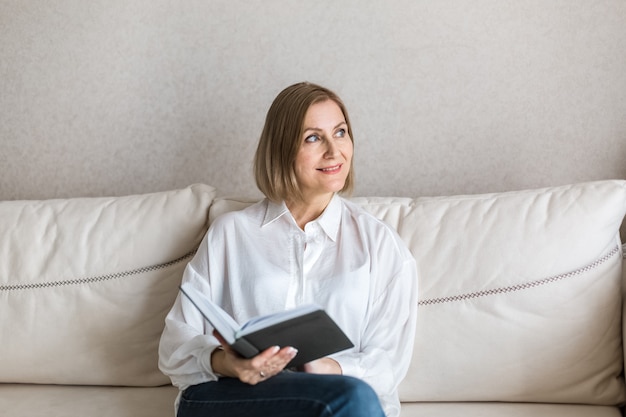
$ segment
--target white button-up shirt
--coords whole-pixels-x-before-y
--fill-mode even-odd
[[[323,307],[338,324],[354,344],[354,348],[330,356],[340,364],[343,374],[358,377],[369,383],[378,394],[388,416],[399,416],[398,384],[404,376],[411,360],[416,321],[417,295],[417,272],[414,258],[393,229],[351,202],[335,195],[321,216],[300,230],[285,204],[277,204],[265,199],[241,211],[224,214],[214,221],[184,273],[183,282],[189,282],[226,310],[237,322],[242,323],[256,316],[273,313],[304,304],[315,303]],[[159,350],[161,369],[181,391],[192,385],[217,379],[210,362],[211,353],[220,344],[212,335],[212,328],[190,303],[181,303],[180,295],[168,315]]]

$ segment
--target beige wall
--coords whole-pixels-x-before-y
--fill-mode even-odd
[[[626,3],[622,0],[418,0],[314,0],[88,0],[0,0],[0,200],[150,192],[201,182],[216,186],[221,194],[257,196],[249,167],[266,110],[274,96],[284,87],[301,79],[321,83],[337,91],[346,101],[353,120],[356,144],[357,195],[432,195],[486,192],[553,185],[607,178],[626,178]]]

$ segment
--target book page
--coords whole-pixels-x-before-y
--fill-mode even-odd
[[[213,328],[219,332],[229,344],[233,344],[236,339],[236,333],[239,326],[234,319],[216,304],[214,303],[203,294],[187,283],[182,285],[180,288],[182,293],[191,301]]]

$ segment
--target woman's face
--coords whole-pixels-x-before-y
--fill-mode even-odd
[[[339,191],[343,188],[351,166],[353,151],[353,144],[348,132],[348,126],[340,108],[332,99],[313,104],[307,111],[304,120],[304,132],[301,138],[302,143],[295,160],[295,168],[296,178],[305,200],[309,201],[321,197],[329,197],[334,193]]]

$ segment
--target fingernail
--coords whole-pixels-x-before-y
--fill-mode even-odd
[[[275,354],[276,353],[280,350],[280,347],[278,346],[273,346],[272,348],[272,352]]]
[[[290,353],[293,356],[291,357],[295,357],[297,355],[298,351],[298,350],[292,347],[291,346],[289,354]]]

